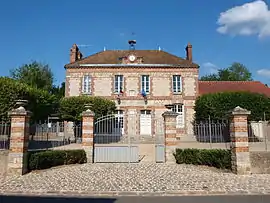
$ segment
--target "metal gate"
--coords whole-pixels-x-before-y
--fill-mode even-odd
[[[164,118],[162,117],[160,118],[156,118],[155,121],[155,159],[156,163],[164,163],[165,161],[165,135],[164,128],[165,130],[164,122]]]
[[[138,134],[138,119],[137,114],[124,114],[122,110],[120,113],[108,115],[99,118],[95,121],[94,130],[94,162],[99,163],[106,163],[110,162],[121,163],[134,163],[139,162],[139,149],[136,143],[136,138]]]

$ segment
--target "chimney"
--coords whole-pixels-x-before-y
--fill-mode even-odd
[[[80,53],[77,45],[75,44],[73,44],[72,48],[70,50],[70,63],[74,63],[78,58],[78,55],[81,55],[78,53]]]
[[[191,62],[192,62],[192,46],[189,42],[186,48],[186,60],[187,60]]]

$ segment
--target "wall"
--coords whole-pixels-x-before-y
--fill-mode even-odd
[[[2,177],[3,178],[5,174],[7,169],[8,159],[8,150],[0,150],[0,181]]]
[[[121,105],[116,104],[117,108],[123,110],[132,109],[141,110],[146,109],[150,110],[158,116],[167,109],[163,106],[166,104],[179,103],[184,103],[185,127],[182,129],[178,129],[178,133],[186,134],[193,134],[191,121],[193,121],[194,113],[195,113],[193,109],[198,92],[198,68],[181,68],[157,67],[149,68],[137,67],[121,68],[91,67],[87,68],[71,68],[66,70],[66,96],[77,96],[81,95],[81,87],[83,75],[87,74],[91,75],[92,81],[92,95],[97,96],[101,96],[116,101],[117,95],[113,93],[114,83],[114,76],[119,74],[124,75],[124,93],[121,97]],[[140,76],[144,74],[150,75],[150,94],[147,96],[148,102],[146,106],[140,92]],[[176,95],[172,95],[172,75],[182,75],[182,94]]]
[[[262,140],[266,139],[270,140],[270,124],[269,126],[268,121],[261,121],[257,122],[253,121],[250,123],[249,132],[249,137],[256,138],[260,140]]]
[[[251,168],[251,172],[254,174],[270,174],[270,152],[250,152]]]

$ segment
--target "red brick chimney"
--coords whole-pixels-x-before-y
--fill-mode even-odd
[[[75,44],[73,44],[72,48],[70,50],[70,63],[74,63],[76,61],[82,58],[82,54],[79,50],[78,46]]]
[[[186,60],[187,60],[191,62],[192,62],[192,46],[189,42],[186,48]]]

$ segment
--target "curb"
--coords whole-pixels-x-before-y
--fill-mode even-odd
[[[9,195],[20,196],[49,196],[53,197],[57,196],[72,197],[76,196],[79,197],[104,197],[137,196],[222,196],[243,195],[263,195],[270,194],[270,193],[256,192],[239,191],[235,192],[225,191],[207,191],[203,190],[201,191],[195,190],[197,191],[169,191],[165,192],[165,191],[150,192],[136,191],[132,192],[112,191],[105,192],[85,191],[28,191],[0,191],[0,195],[5,195],[5,196]]]

